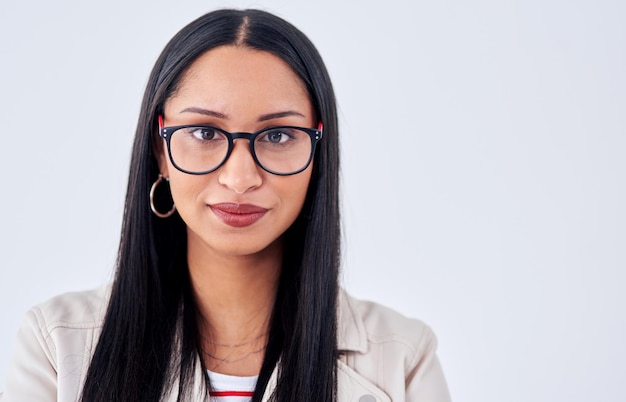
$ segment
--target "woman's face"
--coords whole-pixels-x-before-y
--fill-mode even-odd
[[[164,141],[159,156],[160,171],[165,177],[169,177],[172,196],[178,212],[187,226],[189,247],[202,247],[209,252],[234,256],[251,255],[262,251],[274,244],[297,217],[303,205],[311,175],[311,165],[300,173],[289,176],[279,176],[266,172],[256,164],[250,152],[249,139],[235,139],[230,158],[218,169],[206,175],[193,175],[181,172],[172,165]],[[254,132],[274,126],[316,127],[313,108],[303,83],[284,61],[267,52],[232,46],[222,46],[208,51],[196,60],[182,78],[178,90],[164,105],[164,126],[195,124],[210,125],[231,132]]]

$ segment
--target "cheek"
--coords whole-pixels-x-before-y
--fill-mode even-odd
[[[170,188],[173,200],[180,212],[184,213],[184,209],[188,208],[186,206],[198,199],[199,195],[207,186],[207,177],[201,176],[193,176],[180,172],[173,168],[170,168]]]
[[[293,213],[297,216],[300,212],[307,195],[311,174],[311,168],[299,174],[291,177],[294,180],[291,180],[283,186],[283,190],[285,197],[289,202]]]

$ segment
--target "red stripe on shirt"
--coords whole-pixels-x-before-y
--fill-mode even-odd
[[[246,391],[211,391],[209,396],[220,397],[238,396],[243,397],[252,397],[254,394],[254,392]]]

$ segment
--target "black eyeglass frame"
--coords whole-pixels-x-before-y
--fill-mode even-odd
[[[323,136],[323,130],[320,122],[320,129],[307,128],[294,126],[276,126],[263,129],[253,133],[239,132],[232,133],[210,125],[195,124],[164,127],[160,128],[159,135],[166,141],[169,158],[173,166],[178,170],[185,173],[195,175],[202,175],[211,173],[220,168],[228,159],[231,155],[235,139],[249,139],[249,144],[250,152],[256,164],[269,173],[280,176],[288,176],[297,174],[305,170],[310,164],[313,158],[317,144]],[[228,141],[228,149],[224,158],[217,166],[210,170],[199,172],[194,172],[186,170],[177,165],[172,155],[170,143],[174,132],[178,130],[191,127],[196,128],[206,128],[215,130],[225,135]],[[308,159],[305,165],[300,169],[294,172],[286,173],[280,173],[267,168],[258,160],[254,147],[254,142],[257,137],[262,134],[269,131],[279,130],[280,129],[298,129],[308,134],[311,140],[311,151]]]

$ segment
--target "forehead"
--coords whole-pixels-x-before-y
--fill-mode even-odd
[[[228,114],[237,112],[244,107],[250,112],[258,109],[265,112],[269,109],[304,107],[310,108],[309,95],[303,82],[286,62],[269,52],[242,47],[230,46],[221,46],[205,52],[192,64],[182,77],[176,92],[166,103],[166,110],[171,106],[194,104],[193,106],[210,106]]]

